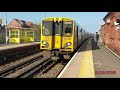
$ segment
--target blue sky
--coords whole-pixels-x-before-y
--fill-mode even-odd
[[[41,19],[42,19],[46,16],[47,17],[66,17],[74,19],[75,21],[87,31],[93,33],[94,33],[100,29],[100,25],[104,22],[103,21],[104,16],[109,12],[7,12],[7,18],[8,24],[12,19],[16,18],[17,19],[21,19],[26,21],[30,21],[34,23],[39,23]],[[5,20],[6,20],[5,18],[6,12],[0,12],[0,18],[4,19],[3,20],[3,24],[5,24]]]

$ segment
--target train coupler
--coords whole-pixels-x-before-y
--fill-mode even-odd
[[[57,61],[59,58],[60,60],[60,58],[56,56],[52,56],[51,58],[53,61]]]

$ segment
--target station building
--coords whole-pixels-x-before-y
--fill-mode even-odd
[[[31,27],[33,24],[32,22],[27,22],[23,20],[15,19],[14,19],[8,24],[7,29],[9,32],[9,43],[23,43],[30,42],[34,42],[34,31],[35,29]]]

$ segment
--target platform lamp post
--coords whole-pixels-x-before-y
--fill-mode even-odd
[[[5,13],[6,19],[6,25],[5,29],[6,33],[6,44],[8,44],[7,40],[8,41],[7,29],[7,12]]]

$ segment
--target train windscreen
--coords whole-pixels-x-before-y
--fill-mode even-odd
[[[53,23],[52,21],[42,21],[42,33],[44,36],[48,36],[52,35]]]
[[[72,30],[73,24],[72,26],[72,21],[70,22],[71,21],[67,22],[69,21],[63,23],[63,36],[71,36],[72,34]]]

